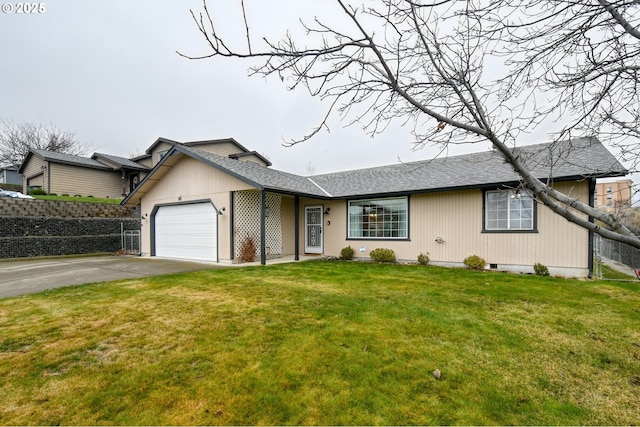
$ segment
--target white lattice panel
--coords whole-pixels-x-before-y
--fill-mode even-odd
[[[247,237],[253,237],[257,246],[257,250],[256,257],[259,258],[260,228],[260,193],[253,191],[240,191],[235,193],[234,198],[234,219],[235,223],[234,238],[235,256],[238,257],[242,241]],[[276,194],[266,193],[266,205],[269,211],[269,215],[265,220],[266,250],[267,255],[282,255],[282,240],[281,205],[281,196]]]

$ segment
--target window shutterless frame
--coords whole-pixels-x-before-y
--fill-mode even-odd
[[[483,233],[537,233],[537,204],[531,194],[526,190],[519,189],[515,190],[500,190],[488,189],[483,191]]]
[[[409,240],[409,197],[400,197],[372,199],[349,200],[347,203],[347,239],[358,240]]]

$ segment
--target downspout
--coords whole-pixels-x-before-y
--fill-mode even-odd
[[[261,265],[266,265],[266,192],[263,188],[260,192],[260,204],[261,208],[260,229],[260,251]]]
[[[595,253],[594,242],[594,235],[593,231],[589,230],[588,241],[588,278],[593,278],[594,260]],[[592,177],[589,181],[589,207],[595,207],[595,197],[596,179]],[[591,216],[589,216],[589,222],[594,222],[594,218]]]
[[[51,189],[50,170],[50,162],[47,162],[46,165],[45,172],[45,176],[43,176],[43,181],[46,175],[47,189],[46,191],[48,195],[49,194],[51,193]]]
[[[300,200],[298,195],[295,196],[294,211],[295,209],[294,215],[295,221],[294,219],[295,228],[294,237],[294,243],[295,247],[294,252],[296,261],[299,261],[299,233],[300,211],[299,213],[300,207]]]

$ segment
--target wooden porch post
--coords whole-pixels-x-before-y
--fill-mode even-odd
[[[299,216],[300,216],[299,210],[300,200],[298,194],[295,197],[294,210],[295,208],[294,216],[295,220],[294,221],[295,230],[294,237],[295,252],[294,250],[295,258],[294,258],[297,262],[299,259],[299,224],[300,220]]]

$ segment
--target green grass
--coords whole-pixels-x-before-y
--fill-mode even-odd
[[[604,279],[617,280],[633,280],[635,281],[639,279],[635,276],[632,276],[621,272],[614,269],[606,265],[603,265],[602,270],[602,274]],[[639,286],[640,285],[640,281],[638,281]]]
[[[446,424],[491,425],[604,425],[637,424],[640,420],[640,285],[636,283],[585,281],[417,266],[323,261],[217,270],[72,287],[35,295],[0,300],[0,425],[148,424],[163,425],[205,424],[440,425]],[[431,374],[437,367],[443,373],[439,381]]]
[[[40,195],[35,195],[34,198],[41,200],[49,200],[69,202],[99,203],[118,204],[122,201],[122,198],[100,198],[92,197],[70,196],[62,196]]]

